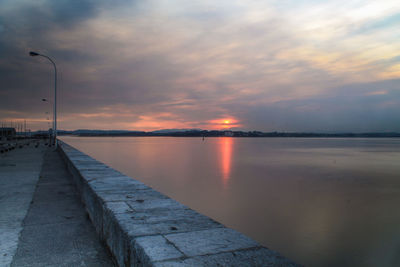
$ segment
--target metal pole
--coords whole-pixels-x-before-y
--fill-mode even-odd
[[[39,55],[44,57],[51,61],[52,65],[53,63],[55,73],[54,80],[54,107],[53,114],[54,118],[53,123],[53,136],[54,140],[55,148],[57,148],[57,110],[57,70],[55,62],[49,57],[45,55],[39,54]]]
[[[57,71],[56,66],[54,63],[55,73],[55,87],[54,104],[54,119],[55,137],[55,148],[57,149],[58,142],[57,141]]]

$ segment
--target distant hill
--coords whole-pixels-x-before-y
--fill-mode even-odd
[[[172,133],[185,132],[192,131],[190,132],[195,131],[203,131],[200,129],[164,129],[160,130],[153,131],[150,133]]]

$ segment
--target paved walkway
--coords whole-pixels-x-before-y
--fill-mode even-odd
[[[58,153],[44,147],[35,148],[31,146],[12,151],[0,161],[0,250],[2,254],[0,258],[0,266],[114,266],[107,251],[100,242],[72,183],[63,161]]]
[[[31,143],[30,146],[26,146],[22,149],[18,148],[12,151],[6,153],[0,154],[0,266],[9,266],[15,253],[17,248],[19,235],[22,230],[22,223],[26,215],[32,200],[41,169],[44,152],[46,148],[42,145],[36,149]]]

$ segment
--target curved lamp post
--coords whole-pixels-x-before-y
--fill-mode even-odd
[[[49,57],[45,55],[40,54],[36,52],[30,51],[29,54],[31,56],[41,56],[46,58],[53,64],[55,73],[54,84],[54,116],[53,125],[54,127],[53,132],[53,136],[54,140],[55,148],[57,148],[57,70],[55,62]]]

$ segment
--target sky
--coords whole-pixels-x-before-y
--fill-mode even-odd
[[[29,57],[29,50],[49,56],[56,62],[58,71],[58,129],[116,129],[148,131],[173,128],[220,129],[305,132],[400,132],[400,2],[396,0],[373,1],[369,0],[269,0],[190,0],[107,1],[103,0],[0,0],[0,122],[20,122],[25,120],[32,130],[47,129],[52,115],[52,100],[54,96],[54,70],[50,62],[42,57]],[[43,103],[42,98],[51,100]]]

